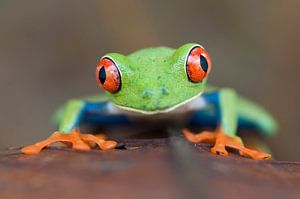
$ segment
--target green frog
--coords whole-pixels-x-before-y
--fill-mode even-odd
[[[103,56],[96,66],[96,81],[100,88],[106,91],[105,94],[79,99],[73,99],[67,102],[65,106],[59,110],[58,122],[59,126],[58,131],[54,133],[47,139],[32,145],[23,148],[22,152],[26,154],[37,154],[45,147],[54,142],[69,142],[75,150],[91,150],[93,144],[97,144],[101,150],[110,150],[116,148],[117,142],[112,140],[106,140],[104,135],[80,134],[78,126],[84,122],[91,122],[109,125],[135,123],[150,120],[154,123],[168,119],[177,123],[178,119],[183,121],[187,124],[200,125],[213,125],[215,130],[195,133],[186,128],[183,129],[183,134],[188,141],[197,143],[204,142],[213,144],[210,152],[227,157],[228,153],[227,148],[233,148],[239,151],[240,155],[249,157],[258,160],[268,159],[272,156],[267,153],[258,151],[245,147],[241,138],[236,135],[237,127],[254,128],[263,135],[275,135],[278,125],[272,116],[260,106],[240,96],[232,88],[217,88],[206,84],[212,67],[211,55],[200,45],[195,43],[188,43],[176,49],[165,47],[148,48],[139,50],[127,56],[117,53],[110,53]]]

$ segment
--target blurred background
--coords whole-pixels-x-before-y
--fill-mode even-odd
[[[300,160],[300,114],[299,110],[300,94],[299,90],[300,60],[300,0],[244,1],[236,0],[220,1],[216,0],[204,1],[195,0],[175,1],[142,0],[102,1],[59,0],[43,1],[20,1],[9,0],[0,2],[0,147],[25,145],[49,136],[55,128],[50,121],[50,117],[54,110],[70,98],[99,93],[94,77],[95,65],[101,56],[109,52],[118,52],[127,54],[141,48],[163,45],[176,48],[185,43],[194,42],[202,44],[210,52],[213,62],[213,69],[209,83],[223,87],[234,87],[240,94],[255,100],[273,113],[280,123],[280,134],[268,141],[277,159],[286,160]]]

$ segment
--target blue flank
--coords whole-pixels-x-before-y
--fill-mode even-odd
[[[84,107],[82,111],[83,112],[83,116],[81,122],[84,122],[96,124],[100,124],[104,126],[107,126],[115,124],[122,125],[126,124],[130,124],[130,122],[127,117],[128,116],[122,115],[109,115],[106,110],[107,110],[107,108],[108,102],[86,102]]]
[[[77,119],[76,124],[77,126],[80,123],[100,124],[104,126],[117,125],[122,125],[133,124],[133,122],[129,121],[127,115],[111,115],[107,112],[107,108],[108,102],[90,102],[86,101]],[[192,117],[189,124],[193,126],[202,127],[216,128],[217,124],[219,124],[219,117],[221,112],[219,106],[208,106],[206,109],[195,112]],[[247,129],[256,129],[258,128],[256,124],[248,120],[242,118],[238,118],[238,128]],[[216,104],[213,102],[218,102],[219,95],[216,91],[211,93],[203,94],[202,97],[209,103]]]
[[[195,112],[192,117],[190,123],[190,125],[200,127],[216,128],[219,123],[220,125],[221,111],[222,111],[219,102],[219,92],[212,92],[210,93],[204,93],[202,96],[206,102],[207,102],[208,106],[206,109]],[[242,129],[257,130],[260,128],[257,124],[246,119],[238,116],[238,120],[237,123],[238,129]]]
[[[208,108],[204,110],[198,111],[192,116],[190,123],[191,126],[201,127],[216,128],[218,124],[219,124],[217,115],[215,113],[214,115],[214,110]],[[258,130],[259,128],[255,123],[240,117],[238,117],[238,127],[239,129]]]

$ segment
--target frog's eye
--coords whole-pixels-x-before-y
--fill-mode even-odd
[[[121,86],[121,77],[120,72],[117,66],[111,59],[107,58],[102,58],[97,65],[96,70],[96,76],[97,82],[99,86],[100,87],[112,93],[115,93],[120,90]]]
[[[186,64],[186,70],[189,80],[195,83],[201,82],[209,73],[211,69],[211,60],[209,55],[208,52],[201,47],[199,46],[197,46],[190,50],[190,51],[188,54]]]

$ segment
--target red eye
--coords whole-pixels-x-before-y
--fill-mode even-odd
[[[198,46],[196,47],[194,47],[189,53],[187,58],[186,67],[186,71],[189,79],[193,82],[197,83],[202,81],[209,73],[211,69],[211,60],[209,55],[207,51],[202,48]]]
[[[102,58],[104,59],[101,59],[96,68],[96,77],[99,87],[103,88],[107,91],[114,93],[120,90],[121,86],[121,76],[119,71],[116,65],[111,59],[107,58]]]

